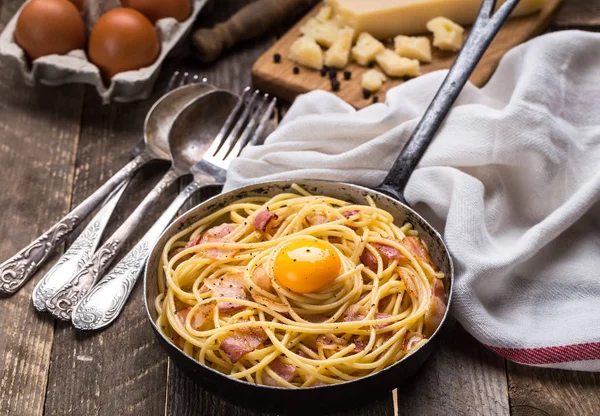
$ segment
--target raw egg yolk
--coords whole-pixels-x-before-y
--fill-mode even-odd
[[[297,293],[309,293],[322,288],[334,280],[340,275],[341,261],[338,254],[330,243],[312,238],[302,238],[290,242],[282,247],[276,255],[274,262],[274,276],[284,286]]]

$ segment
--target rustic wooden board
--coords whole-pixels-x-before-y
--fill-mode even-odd
[[[310,18],[316,14],[321,5],[319,4],[256,61],[252,68],[253,81],[256,87],[289,101],[293,100],[297,95],[318,89],[331,91],[331,85],[328,77],[322,77],[318,71],[302,67],[297,75],[293,73],[294,63],[287,58],[290,46],[297,39],[300,34],[299,28]],[[470,79],[476,86],[482,86],[487,82],[504,54],[513,47],[541,33],[549,24],[559,5],[561,0],[548,0],[547,4],[540,12],[533,15],[511,19],[504,26],[486,52]],[[343,77],[338,75],[342,88],[334,93],[358,109],[370,104],[372,100],[364,100],[361,83],[362,75],[367,69],[353,62],[348,65],[347,69],[352,71],[352,80],[344,82]],[[423,64],[420,69],[423,74],[442,69],[448,69],[454,61],[456,54],[437,50],[433,48],[433,62],[429,64]],[[387,90],[404,82],[400,79],[388,79],[377,94],[382,102]],[[274,63],[273,56],[276,52],[282,55],[282,61],[278,64]]]
[[[1,179],[0,205],[2,212],[0,223],[0,262],[13,255],[38,236],[69,211],[82,101],[83,88],[71,85],[60,90],[46,87],[35,89],[26,87],[18,70],[14,65],[0,63],[0,159]],[[42,415],[53,334],[53,322],[49,319],[39,319],[31,305],[31,292],[36,281],[50,268],[47,264],[14,296],[0,299],[1,318],[0,323],[0,415]],[[20,0],[0,0],[0,31],[21,4]],[[59,252],[52,257],[58,258]]]

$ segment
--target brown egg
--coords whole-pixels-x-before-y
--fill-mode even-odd
[[[28,57],[33,60],[45,55],[58,54],[65,54],[75,49],[83,49],[85,45],[85,25],[79,11],[69,0],[31,0],[23,9],[18,18],[15,30],[15,40],[20,47],[24,49]]]
[[[154,23],[163,18],[171,17],[181,22],[186,20],[190,16],[192,11],[191,0],[121,0],[121,4],[125,7],[129,7],[139,11],[147,17]]]
[[[135,10],[127,8],[116,8],[102,15],[98,20],[90,33],[89,46],[89,57],[92,62],[99,67],[105,79],[112,78],[115,74],[126,71],[133,70],[149,66],[158,58],[160,51],[160,45],[157,33],[151,22],[143,15]]]

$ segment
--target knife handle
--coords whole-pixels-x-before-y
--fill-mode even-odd
[[[196,30],[192,37],[192,42],[196,51],[196,57],[202,62],[209,63],[217,59],[223,51],[230,49],[238,42],[253,39],[266,33],[282,23],[299,9],[309,6],[314,3],[314,0],[258,0],[246,6],[237,12],[228,20],[218,24],[211,29],[204,28]]]

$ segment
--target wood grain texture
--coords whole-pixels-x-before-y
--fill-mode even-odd
[[[319,71],[300,67],[300,74],[293,74],[293,68],[297,65],[287,58],[291,44],[297,39],[300,33],[299,29],[306,21],[317,13],[321,5],[317,5],[311,12],[280,39],[256,61],[252,68],[253,81],[258,88],[289,101],[293,100],[297,95],[318,89],[332,91],[329,78],[321,76]],[[513,47],[541,33],[549,24],[559,5],[561,0],[548,0],[546,6],[538,13],[528,16],[510,19],[498,34],[482,58],[470,79],[477,86],[483,86],[493,73],[503,55]],[[346,81],[338,74],[342,86],[335,94],[357,108],[362,108],[372,103],[371,99],[364,99],[361,84],[362,75],[368,68],[363,67],[352,61],[346,69],[352,71],[352,80]],[[441,51],[433,47],[433,63],[421,65],[421,73],[425,74],[437,70],[450,68],[457,54]],[[382,102],[387,90],[404,82],[400,79],[388,79],[377,94]],[[283,57],[280,64],[275,63],[272,56],[277,52]]]
[[[509,363],[508,367],[511,414],[515,416],[529,416],[596,415],[600,414],[600,373],[578,372],[525,366],[513,363]]]
[[[600,31],[600,0],[568,0],[563,2],[557,15],[553,25],[553,29],[578,29]]]
[[[73,180],[83,89],[79,86],[69,86],[60,90],[48,87],[30,88],[23,84],[21,75],[15,66],[0,61],[0,174],[1,180],[0,205],[3,214],[0,223],[0,262],[13,255],[67,213],[70,206],[70,190]],[[0,415],[41,415],[43,410],[54,325],[50,319],[39,319],[31,305],[31,294],[34,284],[47,271],[59,255],[55,254],[49,261],[18,293],[11,297],[0,299],[1,314],[0,327]],[[0,31],[23,1],[6,0],[0,3]]]
[[[161,350],[155,343],[144,312],[140,285],[136,285],[129,301],[120,316],[113,325],[98,333],[80,333],[64,323],[57,325],[48,382],[48,390],[45,411],[47,415],[81,414],[108,415],[124,415],[157,414],[157,410],[164,409],[166,381],[166,358]],[[143,122],[150,107],[163,91],[169,74],[164,72],[152,98],[141,102],[103,106],[94,90],[87,88],[82,123],[80,145],[77,157],[77,172],[73,195],[73,204],[77,203],[86,197],[131,159],[130,151],[142,136]],[[134,179],[117,208],[105,238],[127,217],[167,169],[167,165],[155,163],[146,166]],[[177,190],[174,186],[154,208],[149,216],[140,224],[120,256],[125,254],[146,231],[174,196]]]
[[[508,394],[504,360],[483,347],[455,321],[451,319],[443,329],[438,347],[411,383],[398,388],[398,406],[400,415],[436,415],[440,414],[459,415],[509,415]]]

